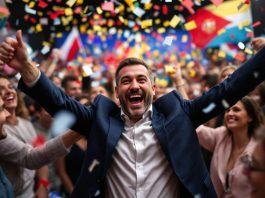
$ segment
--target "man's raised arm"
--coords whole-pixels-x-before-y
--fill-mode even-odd
[[[34,63],[34,62],[29,59],[29,57],[26,46],[23,40],[22,36],[22,32],[23,31],[19,30],[16,33],[16,38],[8,37],[1,43],[0,48],[0,64],[4,64],[5,63],[7,64],[21,74],[21,76],[23,80],[26,84],[30,84],[34,82],[39,78],[40,72],[39,70]]]

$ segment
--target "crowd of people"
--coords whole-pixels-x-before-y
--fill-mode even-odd
[[[265,197],[265,191],[263,184],[265,180],[265,119],[264,114],[265,88],[265,47],[265,39],[260,37],[252,40],[252,46],[256,54],[243,62],[233,61],[232,63],[222,62],[216,58],[209,58],[209,66],[197,62],[193,65],[182,65],[178,59],[168,59],[161,63],[150,65],[141,59],[133,57],[129,57],[123,60],[115,67],[103,70],[98,60],[89,60],[91,75],[86,75],[81,62],[70,67],[63,67],[59,49],[54,49],[49,57],[38,63],[30,59],[21,32],[17,31],[16,38],[7,37],[0,45],[0,63],[1,67],[0,88],[0,197],[18,197],[22,198],[55,196],[62,197],[218,197]],[[53,116],[63,110],[67,110],[75,116],[76,122],[68,129],[58,134],[52,133]],[[13,71],[7,74],[4,69],[8,65]]]

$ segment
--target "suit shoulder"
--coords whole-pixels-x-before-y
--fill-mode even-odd
[[[181,95],[176,91],[174,90],[156,100],[153,105],[158,111],[163,113],[166,114],[170,113],[171,112],[176,110],[177,109],[183,109],[185,105],[188,101],[188,100],[183,99]]]

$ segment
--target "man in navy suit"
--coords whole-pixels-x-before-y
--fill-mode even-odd
[[[22,39],[21,31],[18,31],[16,39],[8,37],[0,46],[0,59],[21,73],[22,79],[19,83],[19,88],[37,101],[52,115],[61,110],[67,110],[76,115],[77,121],[73,127],[74,130],[86,136],[89,142],[86,157],[82,167],[82,172],[71,197],[94,197],[98,196],[117,197],[187,197],[191,196],[206,197],[217,197],[201,155],[198,140],[194,129],[203,123],[220,113],[234,104],[242,97],[252,90],[265,79],[265,48],[261,49],[258,53],[241,67],[222,83],[214,87],[203,95],[191,101],[183,99],[178,93],[174,91],[161,97],[153,103],[153,97],[155,93],[155,87],[152,75],[147,64],[142,60],[135,58],[129,58],[122,61],[119,65],[116,72],[116,86],[115,91],[121,105],[121,109],[109,99],[103,96],[98,96],[93,104],[89,107],[83,106],[68,96],[60,89],[53,85],[28,58],[25,44]]]

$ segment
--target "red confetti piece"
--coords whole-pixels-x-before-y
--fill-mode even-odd
[[[237,53],[239,54],[236,54],[234,58],[237,60],[241,61],[241,62],[245,61],[245,57],[241,54]]]
[[[36,23],[36,19],[32,17],[30,17],[31,24],[32,23]]]
[[[168,13],[168,9],[167,5],[163,5],[162,9],[162,13],[165,15],[169,14]]]
[[[248,38],[253,38],[254,36],[253,32],[248,32],[247,35]]]
[[[45,2],[40,0],[38,6],[41,8],[45,8],[49,5]]]
[[[258,21],[252,24],[252,26],[253,28],[261,25],[261,23],[262,22]]]
[[[246,4],[250,4],[250,0],[245,0],[244,3]]]
[[[33,140],[32,145],[33,147],[37,147],[42,146],[45,142],[45,136],[41,134],[40,134]]]

